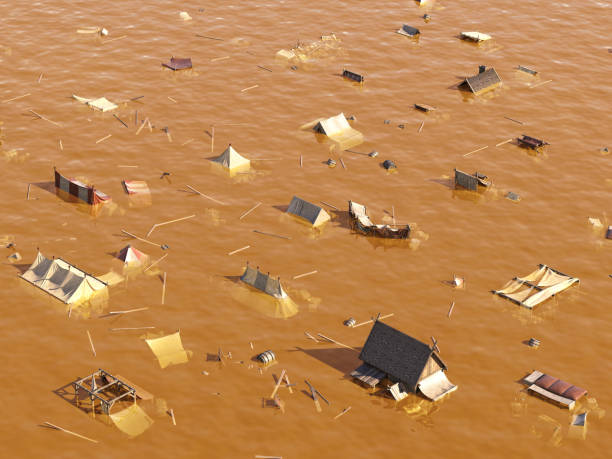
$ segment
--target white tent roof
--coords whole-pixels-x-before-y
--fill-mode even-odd
[[[107,284],[77,268],[61,259],[48,259],[38,252],[36,259],[30,267],[21,277],[27,281],[38,287],[67,304],[72,304],[87,300],[98,291],[107,288]]]
[[[330,118],[323,120],[321,120],[315,128],[315,129],[319,127],[323,130],[324,134],[330,137],[340,134],[344,131],[352,129],[343,113]]]
[[[212,161],[218,163],[231,170],[240,167],[246,167],[250,166],[250,160],[238,154],[236,150],[230,144],[226,150],[218,157]]]
[[[488,40],[492,38],[491,36],[486,34],[474,31],[471,31],[467,32],[461,32],[462,39],[463,38],[465,38],[474,41],[484,41]]]
[[[116,109],[118,106],[110,101],[104,97],[94,99],[90,98],[86,98],[73,95],[74,99],[89,106],[93,108],[104,112]]]
[[[324,209],[309,202],[305,201],[298,197],[294,196],[286,212],[295,215],[308,221],[315,227],[320,225],[330,220],[330,216]]]

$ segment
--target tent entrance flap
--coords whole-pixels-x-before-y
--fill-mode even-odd
[[[418,384],[418,388],[425,396],[433,401],[437,401],[445,395],[452,392],[457,389],[457,386],[452,384],[447,378],[443,370],[440,370],[435,373],[422,380]]]

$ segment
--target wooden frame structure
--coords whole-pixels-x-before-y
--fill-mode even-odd
[[[135,405],[137,398],[136,389],[103,369],[99,369],[92,374],[78,380],[73,383],[75,391],[77,407],[79,403],[79,393],[81,390],[88,394],[92,404],[92,412],[95,418],[95,404],[96,400],[100,401],[103,413],[109,415],[112,408],[115,403],[129,396],[132,396]],[[96,377],[99,377],[104,384],[98,388]],[[105,394],[112,394],[111,398]]]

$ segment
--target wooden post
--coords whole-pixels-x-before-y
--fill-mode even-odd
[[[214,151],[214,136],[215,130],[214,125],[212,125],[211,140],[211,153],[215,152]]]
[[[168,273],[164,272],[163,278],[162,297],[161,304],[164,305],[165,303],[166,282],[166,280],[167,274]]]
[[[172,419],[173,425],[176,426],[176,422],[174,413],[173,409],[169,409],[169,411],[168,411]]]
[[[275,386],[270,397],[272,399],[274,398],[278,389],[284,378],[285,374],[285,369],[283,369],[280,376],[277,381]]]
[[[304,167],[303,166],[303,162],[302,155],[300,155],[300,168]]]
[[[27,193],[26,200],[29,200],[30,191],[31,183],[28,184]]]
[[[454,307],[455,306],[455,302],[453,301],[451,305],[447,314],[447,317],[450,318]]]

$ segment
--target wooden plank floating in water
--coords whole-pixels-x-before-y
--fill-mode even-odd
[[[154,329],[157,328],[154,326],[146,326],[142,327],[131,327],[113,328],[109,329],[110,331],[114,331],[133,330]]]
[[[194,193],[198,194],[219,204],[224,205],[224,203],[213,198],[207,195],[202,193],[189,185],[187,185],[185,186],[194,192]]]
[[[359,83],[363,83],[365,79],[365,77],[359,74],[343,69],[342,77],[352,80]]]
[[[455,302],[453,301],[451,305],[447,314],[447,316],[449,319],[451,315],[454,307],[455,306]]]
[[[422,133],[421,132],[424,126],[425,121],[423,120],[421,123],[421,124],[418,130],[418,133]]]
[[[419,110],[426,112],[435,111],[436,109],[437,108],[426,104],[414,104],[414,107]]]
[[[84,436],[71,431],[58,426],[46,421],[42,423],[44,426],[52,428],[69,434],[89,441],[94,443],[98,443],[98,441]]]
[[[521,124],[525,124],[522,122],[509,117],[505,116],[504,117],[504,118],[517,123],[523,125]]]
[[[229,56],[226,56],[222,57],[211,59],[211,63],[212,62],[228,59],[231,57]]]
[[[320,201],[321,203],[333,208],[337,210],[340,210],[337,207],[324,201]]]
[[[57,126],[61,126],[61,124],[51,120],[30,109],[31,110],[27,110],[32,113],[39,118],[49,122]]]
[[[247,211],[242,214],[239,218],[241,220],[253,211],[262,204],[260,203],[262,202],[258,202],[257,204]]]
[[[355,328],[364,325],[374,322],[374,319],[370,319],[370,320],[354,325],[350,328]],[[386,318],[390,317],[394,315],[394,313],[389,313],[391,314],[386,314],[388,315],[378,317],[376,320],[382,320]]]
[[[16,100],[23,98],[24,98],[31,95],[31,93],[27,93],[27,94],[11,98],[12,99],[3,100],[2,103],[5,103]]]
[[[314,341],[318,343],[320,341],[318,340],[313,336],[309,333],[305,331],[304,333],[308,338],[313,340]],[[612,278],[612,275],[611,276]]]
[[[96,357],[96,353],[92,338],[90,333],[89,330],[86,330],[89,341],[93,355]]]
[[[249,90],[252,89],[259,87],[259,85],[258,84],[242,89],[241,92],[244,92]]]
[[[528,87],[531,89],[532,89],[543,85],[553,81],[554,80],[549,80],[542,82],[535,85],[532,85]]]
[[[103,40],[102,44],[109,43],[115,41],[120,40],[127,37],[127,35],[123,35],[123,36],[118,37],[104,41]]]
[[[110,311],[108,314],[114,315],[132,313],[150,309],[147,307],[142,307],[144,308],[139,308],[127,310],[117,311]]]
[[[348,349],[350,349],[354,351],[356,351],[357,350],[353,348],[337,341],[324,335],[320,333],[317,333],[318,336],[328,341],[336,344]]]
[[[275,397],[276,393],[282,382],[284,378],[286,370],[284,369],[283,369],[280,376],[277,381],[270,397],[268,397],[272,399]]]
[[[176,100],[169,96],[166,97],[174,103],[178,103]]]
[[[224,39],[217,38],[208,36],[201,35],[199,34],[195,34],[196,37],[204,38],[219,41],[224,41]]]
[[[102,138],[97,140],[95,143],[98,144],[102,142],[111,137],[112,137],[112,134],[108,134],[108,135]]]
[[[127,128],[128,128],[128,125],[115,114],[113,114],[114,118],[115,118],[120,122]]]
[[[146,235],[146,237],[149,237],[150,235],[157,227],[181,221],[188,219],[194,218],[196,215],[194,214],[189,216],[188,216],[168,221],[160,223],[154,224]]]
[[[480,148],[467,153],[462,156],[466,157],[472,154],[483,150],[489,147],[487,146],[485,146]]]
[[[506,144],[514,140],[513,138],[506,140],[497,144],[496,143],[496,147],[498,147],[502,145]]]
[[[168,273],[164,272],[163,277],[162,295],[161,304],[164,305],[165,303],[166,282],[167,278],[167,274]]]
[[[337,415],[332,419],[336,420],[337,419],[346,413],[351,410],[351,405],[343,410]]]
[[[303,274],[297,275],[293,277],[294,280],[297,279],[314,274],[315,274],[319,271],[315,270],[314,271],[308,272]]]
[[[162,247],[162,244],[158,244],[139,237],[122,229],[121,230],[122,232],[133,238],[137,239],[141,241],[158,247]]]
[[[250,248],[250,245],[248,245],[243,247],[230,252],[226,255],[228,255],[230,256],[247,249]]]
[[[257,66],[257,67],[267,71],[270,72],[271,72],[273,71],[265,67],[258,65]]]
[[[517,69],[526,73],[528,73],[532,75],[536,75],[538,72],[534,70],[528,68],[520,65],[519,66],[518,64]]]
[[[253,230],[253,232],[257,232],[255,233],[266,235],[275,237],[289,240],[291,237],[279,235],[273,233],[269,233],[258,230]]]

